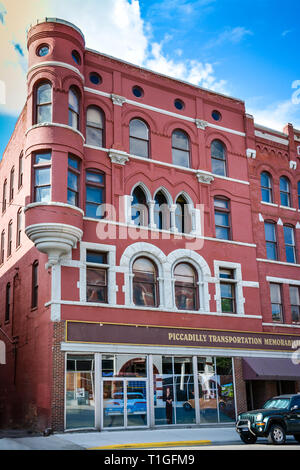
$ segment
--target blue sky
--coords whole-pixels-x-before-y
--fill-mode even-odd
[[[52,16],[63,18],[76,24],[85,34],[86,46],[177,78],[245,100],[247,113],[253,114],[257,123],[280,130],[286,122],[292,122],[296,128],[300,128],[300,83],[300,73],[298,61],[300,2],[287,0],[283,3],[276,0],[168,0],[85,0],[83,9],[81,0],[27,0],[23,2],[16,0],[0,0],[0,158],[12,132],[18,114],[24,103],[26,92],[26,28],[38,18]]]

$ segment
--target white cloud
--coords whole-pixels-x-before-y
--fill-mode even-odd
[[[284,126],[288,123],[292,123],[295,128],[300,129],[300,104],[293,103],[292,99],[288,99],[283,101],[277,102],[263,109],[256,107],[247,106],[247,101],[246,106],[247,112],[253,115],[256,123],[263,125],[270,128],[282,131]]]
[[[163,50],[165,42],[172,39],[169,35],[160,43],[151,40],[151,24],[145,23],[141,15],[139,0],[85,0],[84,5],[81,0],[27,0],[23,2],[16,0],[2,0],[0,12],[3,12],[4,24],[0,23],[0,42],[2,46],[0,53],[0,79],[6,84],[6,106],[0,104],[0,112],[4,113],[17,114],[21,111],[26,98],[26,70],[27,62],[26,29],[39,18],[48,17],[62,18],[73,23],[81,29],[85,37],[87,47],[116,57],[121,59],[185,81],[221,92],[226,94],[225,81],[215,79],[213,65],[209,63],[204,64],[195,60],[184,59],[178,52],[174,54],[174,58],[166,56]],[[200,0],[201,4],[211,3],[212,0]],[[188,13],[190,5],[186,1],[184,5]]]
[[[241,26],[239,26],[232,28],[228,28],[213,39],[207,42],[204,46],[206,48],[210,48],[228,43],[234,44],[239,44],[246,36],[250,36],[253,35],[253,32]]]

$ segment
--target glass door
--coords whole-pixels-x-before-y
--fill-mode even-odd
[[[121,378],[114,380],[109,379],[103,380],[103,390],[102,394],[103,410],[103,428],[120,428],[143,427],[148,427],[147,387],[147,379],[127,379]]]

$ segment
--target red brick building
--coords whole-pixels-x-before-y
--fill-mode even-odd
[[[1,220],[0,261],[1,302],[0,309],[0,414],[2,426],[16,424],[42,429],[49,427],[55,430],[121,428],[232,423],[240,410],[260,406],[271,394],[300,391],[300,374],[298,362],[300,315],[299,207],[300,175],[299,165],[300,133],[290,123],[282,133],[259,126],[245,110],[244,102],[133,65],[86,48],[83,35],[77,27],[59,19],[48,19],[33,26],[28,33],[28,93],[26,103],[0,163]]]

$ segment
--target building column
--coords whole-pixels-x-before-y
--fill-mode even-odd
[[[235,392],[236,414],[238,414],[247,410],[247,402],[246,387],[246,383],[244,379],[243,380],[242,358],[238,357],[233,358],[234,376]]]

